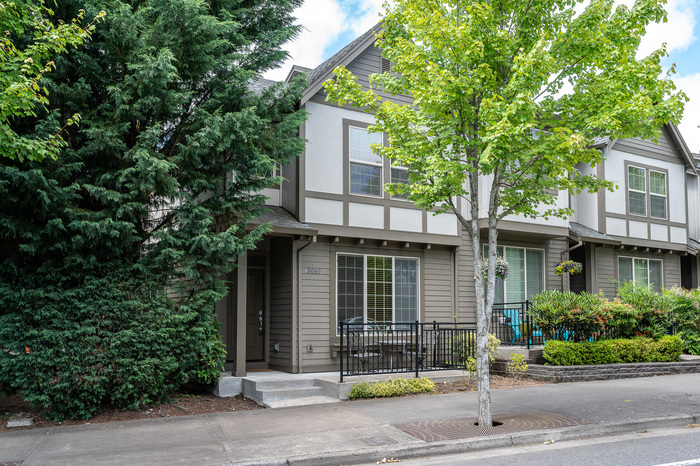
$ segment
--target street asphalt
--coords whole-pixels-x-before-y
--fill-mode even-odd
[[[468,392],[346,402],[341,403],[114,423],[58,427],[0,433],[0,462],[27,465],[74,464],[339,464],[369,463],[391,458],[406,459],[520,445],[532,445],[550,442],[683,427],[700,423],[700,373],[643,378],[545,385],[495,390],[491,393],[493,413],[506,417],[514,413],[551,416],[575,420],[577,425],[516,432],[499,432],[497,428],[489,435],[447,440],[424,441],[396,427],[403,424],[416,423],[443,425],[477,416],[476,392]]]

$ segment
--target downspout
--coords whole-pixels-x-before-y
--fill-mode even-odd
[[[317,240],[317,236],[313,236],[306,244],[297,249],[297,263],[298,267],[297,282],[297,314],[296,318],[297,322],[297,336],[298,342],[297,347],[297,351],[298,373],[303,373],[302,366],[303,366],[302,359],[302,321],[301,316],[302,294],[302,288],[301,283],[302,281],[301,252]]]
[[[584,241],[580,240],[579,239],[577,244],[562,251],[560,255],[560,262],[564,260],[564,256],[568,254],[569,252],[582,246]],[[562,288],[562,292],[565,291],[565,276],[563,273],[561,276]],[[568,245],[568,239],[567,237],[567,247]]]

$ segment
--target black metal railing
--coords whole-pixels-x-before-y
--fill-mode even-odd
[[[541,331],[534,323],[529,313],[529,301],[524,302],[504,303],[494,303],[492,310],[491,325],[490,332],[494,334],[501,342],[501,346],[525,346],[529,348],[534,345],[542,345],[545,338]]]
[[[475,357],[476,339],[476,323],[422,323],[417,321],[392,323],[374,322],[357,322],[349,323],[341,322],[339,327],[340,341],[340,383],[344,376],[390,373],[414,373],[417,378],[420,371],[433,370],[466,369],[467,359]]]

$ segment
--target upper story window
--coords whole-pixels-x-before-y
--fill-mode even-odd
[[[663,260],[648,259],[625,257],[618,257],[618,279],[621,284],[627,282],[633,282],[635,286],[651,286],[654,291],[660,292],[662,287],[662,270]]]
[[[667,206],[666,197],[666,173],[649,170],[650,186],[650,213],[651,217],[660,218],[664,219],[667,217],[666,212],[666,204]]]
[[[375,153],[370,146],[374,143],[383,144],[383,135],[380,133],[369,133],[367,129],[350,126],[349,131],[350,188],[350,194],[357,194],[381,197],[383,194],[382,169],[383,165],[381,156]]]
[[[654,218],[667,219],[667,202],[666,173],[634,166],[628,166],[628,193],[629,213],[635,215],[647,216],[647,207],[649,210],[649,216]]]
[[[391,166],[391,182],[396,183],[409,184],[409,172],[408,168],[397,164]],[[393,194],[392,197],[394,199],[399,199],[408,200],[409,193]]]

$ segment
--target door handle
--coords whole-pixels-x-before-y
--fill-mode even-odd
[[[261,309],[259,312],[259,335],[263,335],[263,318],[262,316],[263,312]]]

